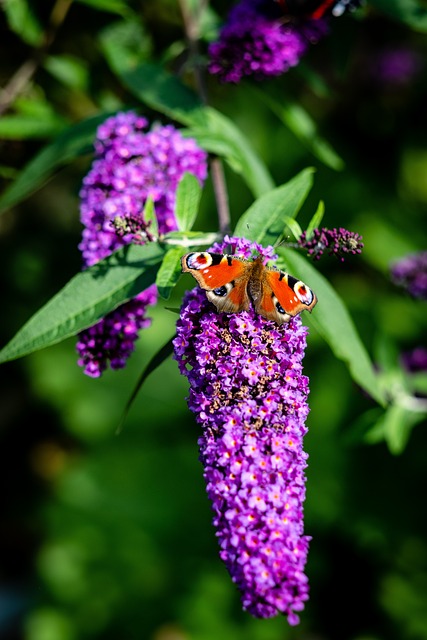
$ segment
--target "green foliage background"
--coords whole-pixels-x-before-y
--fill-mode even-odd
[[[218,556],[197,450],[198,428],[185,403],[187,384],[170,358],[150,375],[133,404],[120,434],[115,433],[123,410],[144,367],[172,335],[183,291],[194,283],[183,276],[171,296],[152,310],[153,326],[142,332],[138,347],[124,371],[105,373],[100,380],[87,379],[76,365],[74,337],[1,366],[0,475],[5,496],[0,533],[0,636],[6,640],[144,639],[173,640],[427,640],[427,528],[424,505],[426,435],[425,412],[417,416],[394,405],[386,411],[359,388],[316,329],[314,311],[304,368],[311,381],[307,475],[306,532],[313,536],[307,569],[312,594],[299,626],[291,629],[284,619],[256,620],[241,611],[239,598]],[[234,227],[256,197],[273,185],[259,171],[256,189],[246,178],[253,168],[246,138],[279,186],[309,166],[315,166],[314,184],[297,220],[306,229],[321,199],[325,205],[324,226],[342,226],[364,235],[364,253],[341,264],[326,258],[315,265],[346,303],[363,344],[382,373],[383,388],[389,392],[402,379],[398,353],[426,343],[426,306],[390,284],[389,263],[409,252],[426,249],[427,163],[427,51],[425,2],[375,0],[355,15],[333,20],[330,36],[312,48],[300,66],[276,80],[229,87],[208,78],[209,104],[236,125],[242,138],[221,137],[222,125],[206,144],[219,153],[230,143],[225,169]],[[0,75],[7,90],[15,73],[35,58],[33,71],[15,94],[1,95],[0,140],[3,214],[0,221],[3,347],[32,315],[80,271],[78,191],[91,162],[91,141],[96,124],[120,108],[138,108],[152,120],[167,122],[168,112],[178,118],[171,93],[162,106],[144,84],[139,95],[131,69],[138,63],[154,62],[190,81],[179,5],[173,0],[134,3],[115,0],[32,2],[5,0],[3,4]],[[414,49],[425,62],[413,80],[400,85],[383,84],[372,78],[375,55],[385,47]],[[206,183],[195,228],[212,232],[217,226],[212,184]],[[230,5],[213,1],[203,25],[203,52]],[[197,130],[197,120],[189,121],[184,108],[180,123]],[[418,393],[427,388],[422,376],[416,381]],[[36,176],[27,168],[38,157]]]

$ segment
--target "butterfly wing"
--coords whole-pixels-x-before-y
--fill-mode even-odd
[[[273,320],[279,325],[289,321],[294,316],[305,310],[311,311],[317,302],[317,299],[313,291],[301,281],[283,271],[272,269],[264,269],[260,278],[261,284],[260,292],[258,296],[253,296],[254,304],[256,312],[269,320]]]
[[[196,280],[201,288],[205,290],[207,298],[211,301],[220,312],[233,313],[246,310],[251,306],[247,290],[247,286],[252,268],[252,263],[247,261],[230,256],[208,252],[195,252],[184,255],[181,260],[182,271],[190,273]]]

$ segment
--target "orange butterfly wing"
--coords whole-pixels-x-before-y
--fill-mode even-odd
[[[317,302],[317,298],[311,289],[301,281],[283,271],[265,268],[261,275],[261,281],[262,285],[261,294],[258,298],[254,300],[255,310],[261,315],[267,319],[273,320],[279,325],[289,321],[290,319],[304,310],[311,311]]]
[[[253,263],[230,256],[208,252],[196,252],[185,255],[181,260],[182,271],[191,273],[201,288],[205,290],[207,298],[213,303],[219,312],[233,313],[249,309],[250,303],[247,287]]]

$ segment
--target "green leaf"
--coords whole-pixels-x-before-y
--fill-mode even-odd
[[[125,0],[76,0],[80,3],[101,11],[118,14],[124,16],[130,14],[129,3]]]
[[[284,224],[289,228],[295,239],[297,239],[301,236],[302,232],[301,226],[299,224],[296,220],[287,216],[284,216],[283,221]]]
[[[427,8],[425,4],[416,0],[370,0],[370,4],[381,12],[382,12],[397,20],[405,23],[417,31],[423,32],[427,32]]]
[[[75,56],[69,55],[51,55],[46,58],[43,64],[44,68],[55,78],[64,85],[74,89],[83,90],[87,89],[89,77],[89,71],[87,62]]]
[[[127,402],[118,426],[116,433],[121,433],[125,421],[132,405],[143,385],[145,381],[153,371],[154,372],[173,352],[173,338],[171,338],[151,359],[144,370],[135,386],[129,399]]]
[[[204,107],[195,93],[184,85],[178,78],[167,73],[162,67],[152,64],[141,64],[134,68],[127,68],[115,69],[122,81],[128,89],[148,106],[189,127],[188,134],[195,138],[200,145],[208,151],[219,155],[227,161],[233,170],[242,175],[252,192],[258,196],[273,188],[274,183],[265,165],[253,149],[247,138],[230,119],[212,108]]]
[[[168,250],[158,271],[156,279],[156,283],[159,293],[164,299],[168,299],[172,290],[176,284],[181,274],[181,257],[185,252],[183,248],[178,246]]]
[[[426,414],[420,414],[409,411],[404,407],[396,403],[388,407],[386,411],[374,427],[377,431],[382,430],[383,437],[385,440],[391,453],[396,455],[402,453],[406,445],[413,427],[419,422],[425,419]],[[366,437],[369,439],[369,432]]]
[[[117,64],[115,70],[126,87],[137,97],[152,109],[156,110],[181,123],[190,124],[192,116],[198,111],[203,111],[202,103],[196,94],[182,83],[177,77],[167,73],[163,68],[154,64],[144,63],[132,68],[125,64],[120,69]]]
[[[316,211],[311,220],[307,228],[306,233],[307,239],[310,239],[312,235],[314,230],[320,226],[322,220],[324,215],[325,207],[323,201],[320,201]]]
[[[182,247],[196,247],[200,245],[204,246],[213,244],[214,242],[218,242],[221,238],[219,234],[215,232],[208,232],[190,231],[186,232],[174,231],[167,234],[162,238],[162,242],[167,246],[174,245],[179,245]]]
[[[139,63],[145,60],[150,56],[152,49],[152,43],[151,38],[137,18],[132,18],[113,23],[104,28],[100,33],[99,38],[101,48],[110,67],[116,73],[120,73],[120,71],[133,68]]]
[[[276,101],[267,93],[251,87],[258,97],[266,104],[288,128],[311,152],[315,156],[326,165],[333,169],[338,171],[344,169],[344,162],[340,156],[335,152],[331,145],[318,134],[316,123],[300,104],[287,100],[282,96],[280,102]]]
[[[20,36],[23,41],[28,44],[35,47],[40,46],[43,40],[43,31],[28,2],[25,0],[5,0],[2,4],[6,15],[9,27],[13,32]]]
[[[10,115],[2,116],[0,120],[0,138],[6,139],[19,140],[44,138],[56,136],[67,126],[67,122],[59,116],[46,114],[46,116],[39,118],[29,115]]]
[[[202,192],[198,179],[193,174],[186,172],[183,176],[178,185],[176,196],[175,216],[179,230],[183,231],[187,231],[191,230],[197,215]]]
[[[318,298],[318,303],[314,309],[308,323],[314,327],[329,345],[336,357],[345,362],[354,381],[361,387],[381,405],[385,404],[384,394],[367,351],[361,340],[349,313],[344,303],[329,283],[308,261],[293,250],[278,247],[278,253],[283,259],[287,269],[294,276],[302,279],[316,294]]]
[[[156,214],[154,202],[150,196],[146,200],[144,205],[143,214],[143,219],[147,224],[151,223],[148,230],[154,237],[158,237],[158,222]]]
[[[130,299],[153,283],[163,252],[159,245],[153,243],[145,245],[131,245],[122,249],[77,275],[57,294],[32,317],[0,352],[0,362],[16,359],[37,350],[54,344],[91,326],[106,314],[125,301]]]
[[[306,168],[285,184],[272,190],[258,198],[240,218],[235,228],[234,235],[246,238],[264,245],[273,244],[281,237],[287,220],[295,218],[307,196],[313,184],[313,168]]]
[[[32,159],[24,168],[16,180],[4,193],[0,199],[0,213],[27,197],[38,188],[42,186],[51,175],[55,169],[65,164],[71,160],[92,150],[93,140],[98,126],[114,112],[108,112],[85,120],[71,127],[59,136]]]
[[[212,108],[207,107],[202,111],[196,111],[189,117],[189,134],[196,139],[201,146],[208,151],[223,157],[230,167],[244,179],[255,198],[269,191],[274,187],[274,183],[264,163],[252,147],[247,136],[226,116]]]

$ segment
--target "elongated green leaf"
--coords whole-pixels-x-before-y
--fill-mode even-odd
[[[182,247],[177,246],[168,250],[157,274],[156,283],[159,293],[164,299],[168,299],[172,290],[180,277],[181,271],[181,258],[185,251]]]
[[[0,213],[24,199],[42,185],[51,176],[55,169],[65,164],[71,160],[92,150],[93,139],[97,128],[112,112],[108,112],[83,121],[73,126],[56,138],[54,142],[47,146],[28,163],[14,183],[6,190],[0,199]]]
[[[418,0],[370,0],[370,3],[380,11],[385,13],[395,19],[403,22],[407,24],[417,31],[426,32],[427,30],[427,7],[425,3]]]
[[[308,240],[312,235],[314,230],[320,226],[322,220],[324,215],[325,207],[323,201],[320,201],[316,211],[311,220],[308,226],[306,231]]]
[[[126,15],[130,13],[129,3],[125,0],[76,0],[81,3],[89,6],[97,10],[109,12],[121,15]]]
[[[175,232],[170,232],[163,237],[162,241],[166,246],[179,245],[182,247],[193,247],[210,245],[221,240],[221,236],[215,232],[203,232],[193,231],[183,232],[177,231]]]
[[[255,151],[244,133],[238,129],[232,121],[221,113],[212,108],[206,107],[203,112],[199,111],[193,113],[190,118],[189,134],[194,137],[203,148],[224,158],[233,170],[241,175],[254,195],[257,197],[269,191],[274,187],[274,183],[264,163]]]
[[[99,37],[100,45],[109,65],[114,72],[125,69],[130,69],[148,58],[152,50],[152,41],[150,36],[145,30],[139,19],[136,16],[110,24],[101,31]]]
[[[177,187],[175,214],[179,230],[183,231],[187,231],[191,230],[197,215],[202,192],[199,182],[193,174],[186,172]]]
[[[114,308],[154,283],[156,271],[163,255],[162,249],[156,244],[132,245],[121,250],[72,278],[64,288],[57,294],[30,319],[0,353],[0,362],[12,360],[60,341],[92,325]]]
[[[337,154],[329,143],[319,135],[316,123],[301,105],[288,100],[282,97],[279,103],[268,94],[257,89],[253,89],[257,96],[261,98],[285,125],[311,152],[315,156],[326,165],[335,170],[342,170],[344,167],[344,162],[341,157]]]
[[[23,140],[31,138],[44,138],[56,135],[63,130],[67,123],[59,117],[54,116],[50,116],[42,118],[35,118],[34,116],[16,115],[3,116],[0,120],[0,138],[6,139]]]
[[[43,30],[33,11],[31,3],[26,0],[3,0],[2,7],[6,15],[8,23],[10,29],[22,38],[23,41],[32,46],[38,46],[42,44],[43,38]]]
[[[153,201],[150,195],[145,202],[143,212],[143,219],[149,226],[149,232],[153,235],[151,236],[157,237],[159,232],[158,227],[158,220],[156,215],[155,206]]]
[[[258,196],[273,188],[274,183],[265,165],[256,153],[247,138],[230,119],[212,108],[204,107],[195,93],[188,88],[177,78],[167,73],[162,67],[151,64],[143,64],[129,68],[128,66],[118,69],[116,63],[115,71],[128,89],[148,106],[189,127],[188,133],[195,138],[203,148],[224,158],[236,172],[242,175],[254,195]]]
[[[313,183],[313,168],[306,168],[287,183],[268,192],[257,199],[241,217],[235,228],[234,235],[252,240],[265,245],[274,243],[279,239],[283,232],[286,224],[286,220],[295,218],[310,190]]]
[[[385,401],[384,396],[367,351],[361,340],[349,313],[341,299],[329,283],[308,261],[293,250],[279,247],[278,252],[284,261],[285,268],[294,276],[302,279],[317,294],[318,302],[312,313],[309,322],[327,342],[336,356],[345,362],[354,381],[368,392],[379,404],[384,405]]]
[[[192,115],[199,110],[203,111],[203,105],[195,93],[187,87],[175,76],[168,73],[161,67],[154,64],[145,63],[130,67],[125,62],[123,67],[119,68],[116,61],[115,71],[119,76],[124,85],[137,97],[150,107],[184,124],[190,124]]]
[[[129,399],[127,402],[119,423],[116,433],[121,433],[125,421],[132,405],[143,385],[145,381],[153,371],[155,371],[173,352],[173,338],[171,338],[151,359],[144,370],[135,386]]]

